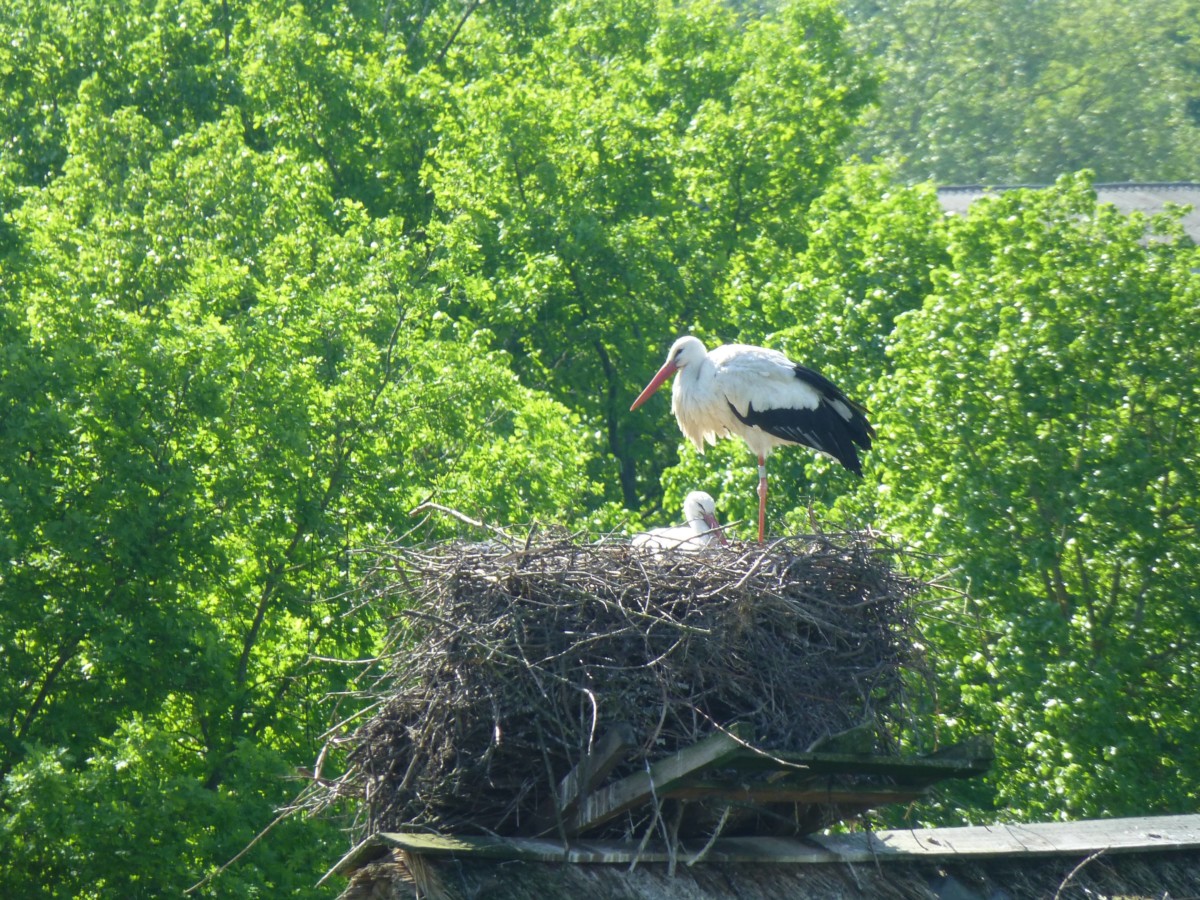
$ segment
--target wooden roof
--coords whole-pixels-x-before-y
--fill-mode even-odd
[[[705,848],[700,841],[676,846],[585,840],[562,841],[544,838],[460,837],[423,834],[378,833],[346,857],[333,872],[351,879],[343,900],[380,896],[454,899],[484,895],[499,900],[568,896],[575,900],[675,900],[708,900],[735,895],[744,900],[784,896],[792,898],[929,898],[953,896],[965,900],[993,900],[998,897],[1193,896],[1200,892],[1200,814],[1070,822],[885,831],[789,838],[720,838]]]
[[[705,863],[768,863],[805,864],[839,862],[903,862],[949,858],[1028,857],[1089,854],[1101,850],[1110,853],[1200,849],[1200,814],[1065,822],[895,830],[807,836],[800,838],[764,837],[717,838],[702,856]],[[557,839],[400,833],[378,833],[366,841],[340,861],[332,872],[346,875],[391,847],[430,857],[442,857],[582,863],[668,862],[672,857],[688,861],[702,850],[704,843],[684,844],[681,852],[669,853],[666,848],[650,843],[644,849],[633,843],[599,840],[576,840],[565,844]]]
[[[1168,203],[1193,207],[1183,220],[1184,229],[1193,240],[1200,244],[1200,183],[1184,182],[1166,182],[1162,183],[1103,183],[1094,185],[1099,201],[1112,204],[1125,215],[1135,211],[1147,214],[1161,213]],[[975,200],[986,195],[993,195],[1020,188],[1043,188],[1047,185],[1020,184],[988,186],[980,185],[944,186],[938,188],[938,198],[944,210],[952,214],[963,214]]]

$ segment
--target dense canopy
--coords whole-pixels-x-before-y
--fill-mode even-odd
[[[689,490],[710,491],[734,537],[748,538],[757,503],[753,465],[732,441],[698,458],[658,397],[632,415],[627,407],[678,335],[772,346],[821,371],[870,408],[879,436],[860,481],[806,451],[772,457],[772,534],[809,531],[812,519],[883,531],[924,555],[952,592],[921,607],[939,698],[909,742],[921,749],[977,731],[997,736],[996,775],[911,814],[925,823],[1192,810],[1200,794],[1195,698],[1200,695],[1196,433],[1200,410],[1200,258],[1173,218],[1127,218],[1096,204],[1086,166],[1109,178],[1195,178],[1196,20],[1192,0],[1156,0],[1152,16],[1121,18],[1120,4],[1027,4],[1074,24],[1036,31],[1037,70],[1009,62],[1007,90],[960,92],[970,115],[920,118],[903,139],[890,128],[914,84],[959,84],[1004,42],[993,29],[931,76],[907,61],[896,27],[928,31],[944,3],[864,4],[809,0],[732,4],[709,0],[437,0],[391,3],[11,0],[0,13],[0,895],[168,897],[204,880],[192,896],[330,896],[314,882],[345,848],[340,820],[287,817],[251,844],[300,791],[331,726],[360,712],[353,661],[378,652],[386,611],[353,604],[365,547],[481,535],[455,516],[409,516],[426,500],[490,523],[546,522],[596,532],[669,524]],[[1052,188],[1006,193],[953,220],[943,216],[925,179],[1058,181]],[[1112,39],[1135,34],[1147,62],[1136,84],[1110,78]],[[908,160],[900,171],[855,161],[853,149]],[[1040,84],[1056,84],[1076,106],[1034,102]],[[1028,121],[993,135],[962,123],[1017,122],[1018,105]],[[1117,170],[1108,138],[1128,134],[1118,154],[1137,163]],[[1039,166],[1046,142],[1072,151]]]

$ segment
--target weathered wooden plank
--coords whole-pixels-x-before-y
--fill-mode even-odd
[[[653,764],[647,769],[596,790],[583,799],[574,815],[564,818],[565,832],[570,838],[580,834],[662,794],[690,776],[696,775],[711,767],[721,765],[744,746],[745,738],[736,724],[729,732],[719,732],[699,742]]]
[[[786,838],[727,838],[718,840],[705,852],[705,862],[742,862],[798,863],[837,862],[838,857],[819,845]],[[640,849],[637,844],[599,841],[572,842],[568,861],[582,863],[628,863],[636,860],[643,863],[658,862],[669,862],[672,858],[685,860],[700,853],[707,846],[705,842],[683,842],[673,855],[659,841]]]
[[[803,803],[825,805],[852,805],[868,808],[890,803],[908,803],[925,797],[925,788],[912,789],[900,787],[836,788],[769,783],[739,784],[688,781],[664,792],[664,796],[674,799],[689,800],[716,798],[735,803],[761,804],[766,803]]]
[[[533,833],[539,835],[546,834],[556,830],[560,822],[564,822],[576,815],[581,800],[596,789],[612,770],[637,744],[637,738],[631,725],[623,722],[616,725],[602,738],[592,754],[588,755],[559,782],[557,793],[557,807],[552,800],[540,811],[534,821]]]
[[[1087,854],[1101,849],[1116,853],[1165,848],[1182,849],[1200,848],[1200,815],[1189,815],[1082,821],[1057,823],[1009,824],[916,830],[899,830],[852,836],[832,835],[821,838],[822,844],[836,852],[847,852],[856,845],[877,857],[951,856],[960,857],[1030,856],[1061,854]],[[847,845],[844,840],[848,837],[857,839]]]
[[[726,761],[726,765],[741,771],[785,771],[790,768],[809,771],[815,774],[885,775],[899,778],[928,780],[955,777],[967,777],[987,771],[991,764],[991,758],[917,757],[892,757],[823,752],[772,751],[764,753],[744,748]]]
[[[436,857],[468,857],[476,859],[521,860],[552,862],[595,863],[666,862],[672,856],[659,842],[640,849],[636,842],[578,839],[565,846],[556,840],[539,838],[503,838],[491,836],[457,836],[399,833],[379,833],[370,840],[377,847],[397,847],[410,853]],[[831,862],[840,858],[822,846],[786,838],[732,838],[717,840],[705,858],[714,862],[713,852],[719,852],[722,861]],[[697,853],[703,846],[703,842],[696,842],[694,846],[685,843],[677,854]],[[344,875],[357,866],[347,864],[349,856],[334,870]],[[365,861],[371,857],[363,853],[358,860]]]
[[[920,758],[927,759],[942,758],[963,759],[981,762],[985,761],[990,763],[995,758],[994,739],[991,735],[974,735],[954,744],[945,746],[940,749],[927,754],[923,754]]]
[[[383,833],[378,836],[387,844],[400,847],[410,852],[438,856],[469,856],[477,858],[504,859],[563,860],[567,851],[562,842],[554,839],[525,837],[514,838],[486,835],[453,835],[418,833]]]
[[[835,753],[872,753],[877,743],[877,727],[875,723],[865,723],[835,734],[829,734],[816,741],[807,748],[808,752],[817,751]]]
[[[873,832],[837,835],[815,835],[802,838],[735,837],[717,839],[704,857],[707,862],[809,863],[913,861],[919,859],[992,857],[997,856],[1032,857],[1053,855],[1084,856],[1101,849],[1112,853],[1200,849],[1200,814],[1023,825],[1002,825]],[[632,842],[576,840],[566,847],[558,841],[543,838],[457,837],[429,834],[379,833],[346,857],[334,870],[343,874],[353,869],[355,861],[370,858],[369,849],[386,845],[425,855],[599,863],[628,863],[637,858],[644,862],[667,861],[667,850],[652,843],[641,850]],[[677,858],[699,851],[700,845],[685,843]]]

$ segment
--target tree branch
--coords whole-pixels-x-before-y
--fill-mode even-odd
[[[43,681],[33,702],[27,711],[16,731],[15,737],[17,742],[22,741],[26,736],[28,729],[46,702],[58,678],[67,664],[74,655],[87,633],[82,630],[75,635],[68,639],[66,643],[60,650],[54,662]]]
[[[435,64],[441,64],[445,56],[456,39],[460,31],[470,17],[486,0],[473,0],[468,5],[462,16],[448,39],[435,58]]]

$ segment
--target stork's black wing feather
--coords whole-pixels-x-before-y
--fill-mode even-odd
[[[868,437],[874,437],[874,431],[866,420],[866,415],[869,411],[866,407],[850,399],[834,384],[824,376],[812,369],[796,364],[794,370],[797,378],[809,384],[823,394],[829,400],[839,400],[846,404],[852,411],[859,413]],[[863,448],[869,450],[869,441]]]
[[[862,475],[861,464],[856,447],[870,449],[874,432],[865,415],[865,408],[847,398],[844,393],[825,377],[810,369],[796,364],[795,375],[821,393],[821,400],[815,409],[799,408],[777,408],[756,410],[751,402],[744,416],[730,403],[733,414],[744,424],[757,427],[770,434],[785,440],[807,446],[830,455],[855,474]],[[834,404],[841,404],[847,413],[842,413]]]

